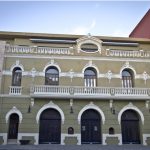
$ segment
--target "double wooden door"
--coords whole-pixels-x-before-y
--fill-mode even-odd
[[[101,120],[99,115],[97,111],[96,113],[96,111],[91,109],[92,110],[88,110],[84,112],[81,118],[81,140],[82,144],[96,144],[101,143]]]
[[[139,121],[139,117],[137,113],[135,111],[131,110],[128,110],[124,112],[121,119],[122,135],[122,140],[123,144],[140,144],[140,132]]]
[[[56,110],[52,109],[48,109],[46,110],[45,110],[42,114],[40,118],[40,122],[39,139],[39,143],[41,144],[45,144],[49,143],[54,144],[60,144],[61,132],[61,122],[60,115]]]

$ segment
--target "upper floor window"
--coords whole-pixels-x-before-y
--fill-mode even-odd
[[[134,78],[133,71],[129,69],[124,69],[122,72],[122,87],[128,88],[132,88],[134,85],[133,86],[134,82],[133,84]]]
[[[85,86],[90,87],[96,87],[97,81],[97,74],[95,69],[90,67],[91,68],[87,68],[84,73],[84,76]]]
[[[57,68],[53,66],[49,67],[48,67],[45,72],[45,85],[58,85],[59,83],[59,72]]]
[[[93,52],[97,52],[98,50],[98,49],[97,45],[96,45],[92,43],[85,43],[81,45],[81,50],[85,52],[92,53]]]
[[[12,76],[12,86],[21,86],[22,72],[21,68],[17,67],[13,69]]]

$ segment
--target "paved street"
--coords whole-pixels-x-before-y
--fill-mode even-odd
[[[36,145],[38,146],[32,145],[0,145],[0,150],[150,150],[150,146],[134,145],[125,145],[121,146],[111,145],[107,146],[97,145],[83,145],[79,146],[75,145],[64,145],[66,146],[60,145]]]

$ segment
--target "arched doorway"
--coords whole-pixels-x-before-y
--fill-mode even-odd
[[[39,136],[39,143],[41,144],[45,144],[49,143],[54,144],[60,144],[61,134],[61,117],[58,111],[54,109],[47,109],[43,111],[40,117],[40,121]]]
[[[122,136],[122,140],[123,144],[140,144],[140,131],[139,120],[139,116],[136,111],[132,110],[125,110],[127,111],[123,112],[121,119]]]
[[[12,114],[11,114],[9,118],[9,124],[8,135],[8,139],[17,139],[18,135],[18,130],[19,122],[19,118],[18,114],[14,114],[16,113]]]
[[[101,118],[99,114],[96,110],[92,109],[87,109],[89,110],[84,111],[81,117],[81,143],[84,144],[96,144],[101,143]]]

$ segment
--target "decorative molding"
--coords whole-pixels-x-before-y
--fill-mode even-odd
[[[32,68],[31,72],[30,72],[33,79],[35,77],[37,72],[35,68]]]
[[[15,60],[17,61],[11,66],[10,71],[12,72],[14,68],[19,67],[22,71],[23,73],[24,69],[24,68],[22,64],[21,65],[19,60]]]
[[[149,109],[149,106],[150,100],[146,100],[148,101],[145,101],[145,105],[146,109]]]
[[[68,47],[61,48],[59,47],[44,47],[40,46],[42,47],[38,46],[40,47],[34,45],[32,46],[22,46],[14,45],[6,44],[6,54],[17,54],[21,55],[22,54],[27,55],[31,54],[32,55],[49,55],[49,56],[54,54],[65,55],[72,55],[74,54],[72,48]]]
[[[146,85],[147,80],[150,79],[150,77],[145,70],[143,73],[144,74],[136,74],[136,72],[134,68],[130,65],[128,61],[126,61],[126,63],[121,67],[120,74],[113,74],[111,70],[107,70],[109,71],[106,73],[99,73],[99,69],[98,68],[95,64],[94,65],[92,60],[88,60],[88,63],[83,67],[85,68],[83,68],[81,73],[77,72],[74,72],[71,68],[69,72],[61,72],[61,70],[57,63],[56,63],[53,58],[48,64],[47,62],[47,64],[42,72],[38,72],[34,67],[30,70],[32,71],[24,71],[23,65],[21,64],[20,64],[19,60],[16,60],[16,63],[12,65],[11,70],[3,70],[2,73],[3,75],[7,75],[12,76],[12,71],[15,67],[19,67],[23,70],[22,75],[23,76],[33,76],[31,77],[40,76],[45,77],[45,72],[44,72],[47,68],[47,67],[51,66],[55,66],[59,71],[59,77],[69,77],[71,78],[71,82],[74,77],[79,77],[83,78],[84,77],[84,73],[85,69],[87,69],[89,67],[93,67],[97,72],[97,77],[100,78],[107,78],[109,81],[110,82],[112,78],[122,78],[122,71],[127,68],[131,69],[134,73],[135,77],[135,79],[143,79],[145,82]]]
[[[44,74],[46,70],[49,66],[50,67],[53,66],[57,68],[60,74],[61,72],[61,70],[59,66],[54,60],[55,59],[51,59],[50,62],[47,63],[43,70]]]
[[[70,69],[69,73],[68,71],[68,75],[71,79],[71,83],[74,76],[74,74],[73,69]],[[67,75],[67,74],[66,73],[66,75]]]
[[[143,79],[145,82],[146,85],[147,78],[148,80],[149,76],[145,70],[142,75],[143,75]]]
[[[18,114],[19,118],[19,122],[21,123],[23,118],[23,116],[20,110],[17,109],[16,106],[12,106],[14,107],[8,111],[5,117],[6,123],[8,123],[9,119],[11,114]]]
[[[38,112],[36,117],[37,125],[39,123],[40,117],[40,116],[44,110],[51,108],[55,109],[60,113],[61,119],[62,124],[64,124],[65,118],[64,114],[60,107],[52,102],[51,100],[49,103],[44,105]]]
[[[110,99],[109,104],[110,109],[113,108],[113,100],[111,100]]]
[[[92,60],[89,60],[87,64],[86,64],[82,70],[82,74],[84,78],[84,73],[87,68],[90,67],[95,69],[97,73],[98,78],[100,73],[99,74],[99,70],[98,67],[94,64],[93,64]]]
[[[128,61],[126,61],[124,65],[121,67],[120,74],[120,78],[122,78],[122,71],[125,69],[131,69],[133,72],[135,77],[135,79],[137,75],[135,69],[130,65]]]
[[[102,119],[102,123],[105,124],[105,116],[102,110],[96,105],[92,102],[90,102],[90,103],[84,106],[80,111],[78,115],[78,124],[82,123],[81,122],[81,117],[84,111],[88,110],[89,109],[93,109],[97,111],[100,115]]]
[[[106,74],[106,78],[108,78],[109,82],[109,84],[112,78],[112,73],[110,69]]]
[[[54,59],[65,60],[63,59],[70,60],[90,60],[88,59],[93,60],[105,61],[109,61],[113,62],[111,61],[123,62],[131,60],[129,61],[131,62],[146,62],[150,63],[150,59],[139,59],[131,58],[133,59],[125,58],[121,58],[120,60],[120,58],[100,57],[88,56],[90,57],[84,56],[70,56],[72,57],[68,56],[51,56],[35,55],[13,55],[5,54],[4,57],[7,58],[7,57],[10,58],[26,58],[31,59],[35,58],[40,59]]]
[[[99,49],[95,52],[91,52],[94,53],[99,52],[101,55],[101,45],[102,41],[97,38],[92,36],[89,34],[86,36],[84,36],[76,40],[77,44],[77,52],[80,53],[80,51],[87,53],[88,53],[90,52],[86,52],[81,49],[81,45],[83,44],[90,43],[96,45],[98,48]]]
[[[140,109],[138,108],[130,102],[130,103],[122,108],[118,114],[118,121],[120,125],[121,123],[121,117],[124,111],[125,112],[127,110],[131,110],[129,109],[136,111],[139,115],[141,117],[141,121],[144,126],[144,116]]]

